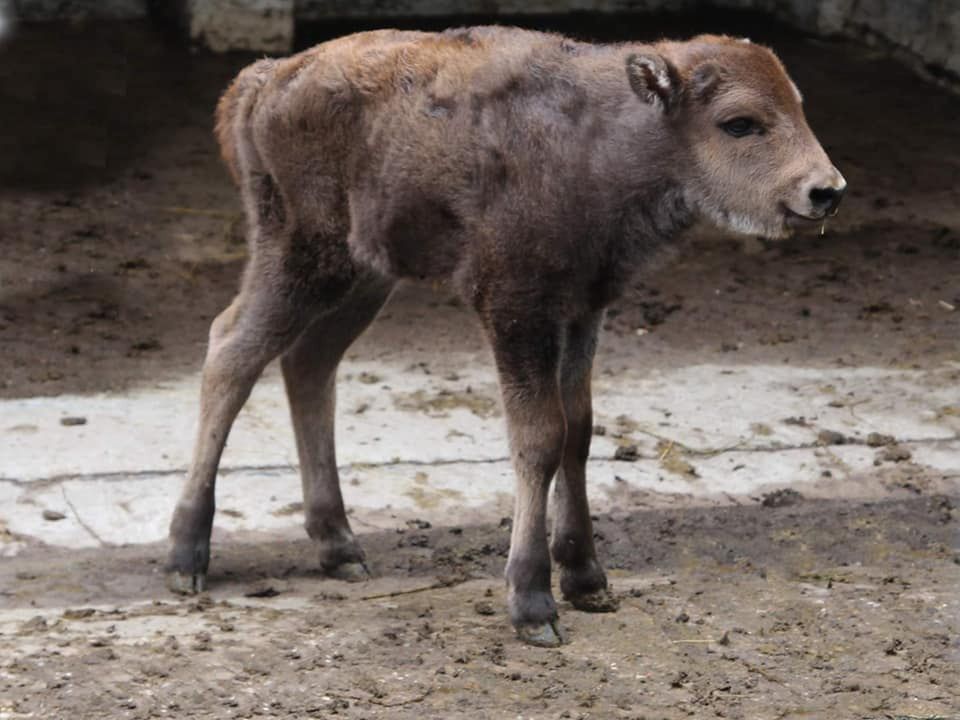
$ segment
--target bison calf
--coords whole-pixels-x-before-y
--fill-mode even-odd
[[[699,218],[740,233],[782,238],[800,221],[821,219],[836,208],[846,185],[805,122],[799,92],[772,51],[743,40],[707,35],[682,43],[591,45],[548,34],[492,26],[434,33],[378,31],[338,39],[288,58],[259,61],[242,71],[218,103],[216,131],[224,159],[244,199],[251,255],[236,299],[212,324],[202,381],[199,428],[188,479],[171,524],[170,585],[186,593],[205,587],[217,465],[232,422],[267,362],[280,355],[302,469],[306,526],[325,572],[352,580],[365,576],[364,557],[345,515],[334,454],[335,373],[344,351],[373,319],[399,278],[447,278],[479,316],[495,354],[517,483],[515,514],[506,573],[511,621],[524,641],[550,647],[561,642],[550,584],[551,556],[559,566],[562,595],[582,610],[614,609],[605,573],[596,558],[584,482],[591,435],[591,368],[602,312],[650,255]],[[549,542],[546,515],[549,486],[556,475],[555,516]]]

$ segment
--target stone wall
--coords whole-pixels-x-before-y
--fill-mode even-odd
[[[822,36],[842,36],[893,50],[902,59],[942,80],[960,86],[960,0],[711,0],[712,5],[757,9],[769,12],[788,23]]]
[[[274,53],[284,53],[292,49],[294,36],[294,0],[188,0],[188,28],[191,39],[219,52],[235,49],[260,51]]]
[[[806,31],[820,35],[852,38],[893,51],[898,57],[956,89],[960,88],[960,0],[0,0],[0,17],[6,4],[8,14],[26,20],[90,17],[129,19],[179,12],[179,22],[192,39],[217,51],[233,49],[285,52],[293,46],[294,22],[341,18],[474,14],[479,15],[507,15],[580,11],[598,12],[691,11],[702,7],[760,10]]]

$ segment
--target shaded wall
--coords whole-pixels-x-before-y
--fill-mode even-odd
[[[177,24],[197,42],[217,51],[241,49],[283,52],[292,48],[295,22],[343,18],[478,15],[509,15],[571,12],[629,12],[660,11],[687,12],[705,8],[726,8],[762,11],[803,30],[822,36],[850,37],[894,52],[899,58],[944,83],[960,89],[960,0],[0,0],[0,11],[27,20],[91,17],[130,19],[155,15],[176,16]]]

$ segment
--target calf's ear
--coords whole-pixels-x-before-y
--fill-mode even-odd
[[[631,87],[638,97],[645,102],[655,105],[659,104],[665,111],[670,109],[679,91],[679,77],[674,67],[662,56],[652,53],[628,55],[626,62],[626,72]]]

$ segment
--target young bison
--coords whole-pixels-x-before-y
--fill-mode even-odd
[[[561,642],[550,584],[551,555],[560,567],[562,593],[577,609],[614,610],[604,571],[596,559],[585,487],[585,467],[591,439],[591,368],[601,316],[651,254],[699,218],[740,233],[783,238],[798,221],[821,219],[836,208],[846,185],[805,122],[799,92],[772,51],[747,41],[715,36],[652,44],[591,45],[548,34],[491,26],[435,33],[378,31],[337,39],[283,60],[261,60],[242,71],[219,102],[216,133],[227,165],[242,194],[249,228],[250,257],[237,298],[212,324],[202,383],[199,429],[189,476],[171,524],[170,585],[182,593],[203,589],[208,565],[216,470],[231,425],[266,363],[280,355],[301,464],[307,529],[326,573],[351,580],[365,577],[364,557],[345,516],[334,449],[335,373],[345,349],[370,324],[399,278],[446,278],[478,313],[495,355],[517,481],[516,506],[506,573],[510,618],[522,640],[552,647]],[[550,542],[546,525],[548,489],[556,474],[555,515]]]

